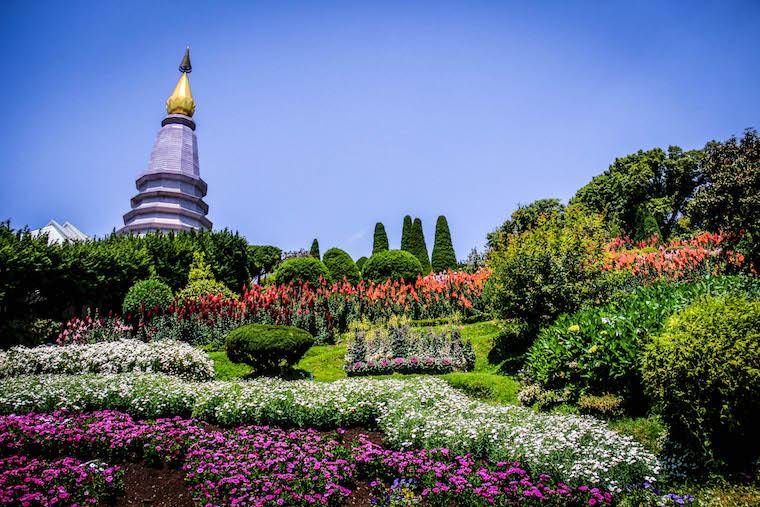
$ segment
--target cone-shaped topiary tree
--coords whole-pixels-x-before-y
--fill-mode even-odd
[[[315,258],[320,259],[320,255],[319,244],[317,238],[315,238],[312,243],[310,250],[310,255]]]
[[[375,225],[373,247],[372,253],[373,255],[380,252],[385,251],[389,249],[388,237],[383,224],[379,222]]]
[[[410,215],[406,215],[403,220],[402,234],[401,239],[401,250],[410,251],[411,246],[412,224],[412,219]]]
[[[451,238],[450,230],[445,216],[442,215],[437,218],[434,243],[432,254],[432,270],[437,273],[449,270],[455,270],[457,266],[456,257]]]
[[[415,217],[412,228],[410,252],[417,257],[421,264],[423,269],[423,275],[427,275],[431,270],[430,260],[424,236],[421,219]]]

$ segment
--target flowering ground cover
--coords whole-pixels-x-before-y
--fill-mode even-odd
[[[101,411],[93,413],[61,413],[0,416],[0,454],[15,453],[9,458],[0,458],[0,482],[10,485],[23,474],[44,476],[21,489],[30,503],[44,504],[53,495],[66,505],[77,493],[85,503],[94,503],[89,497],[104,499],[114,495],[121,485],[118,467],[105,467],[95,460],[85,464],[72,457],[45,462],[18,454],[50,456],[65,454],[88,458],[104,458],[121,463],[143,459],[155,463],[169,463],[182,468],[195,505],[341,505],[355,491],[358,482],[368,481],[378,502],[384,502],[386,489],[392,491],[400,478],[417,500],[429,505],[447,505],[453,501],[459,505],[595,505],[611,503],[612,495],[608,492],[583,485],[571,487],[544,474],[534,479],[517,463],[476,461],[471,455],[458,456],[447,449],[392,451],[362,435],[352,440],[344,440],[344,431],[323,435],[313,430],[288,430],[258,426],[245,426],[229,430],[214,429],[198,421],[177,418],[148,421],[134,420],[125,413]],[[33,491],[37,486],[49,489],[40,493]],[[23,503],[18,495],[7,500]]]
[[[28,374],[51,373],[66,374],[140,372],[153,372],[175,375],[191,380],[207,380],[214,377],[213,362],[201,351],[185,343],[168,340],[146,342],[130,339],[120,339],[115,341],[86,344],[72,344],[60,346],[15,347],[7,351],[0,351],[0,377]]]
[[[654,480],[659,474],[659,461],[631,438],[611,430],[603,423],[593,418],[567,415],[543,415],[517,406],[495,406],[469,399],[441,380],[433,378],[393,379],[349,379],[328,383],[266,379],[243,382],[217,382],[195,383],[164,375],[122,374],[70,376],[41,375],[10,378],[0,381],[0,413],[49,412],[62,408],[88,411],[104,409],[122,410],[138,417],[190,416],[226,426],[249,424],[326,428],[357,426],[375,427],[384,432],[390,445],[398,450],[445,447],[455,454],[468,454],[493,461],[519,461],[532,475],[546,473],[571,485],[585,484],[617,491],[625,485]]]

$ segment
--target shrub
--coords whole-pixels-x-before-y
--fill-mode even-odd
[[[491,305],[498,315],[506,320],[523,319],[534,329],[564,312],[574,311],[589,302],[597,302],[607,297],[610,290],[611,276],[603,270],[604,253],[607,241],[604,225],[600,216],[589,214],[577,206],[570,206],[564,214],[540,215],[535,226],[522,232],[501,236],[489,257],[489,266],[492,270]]]
[[[149,279],[136,282],[129,290],[124,299],[122,307],[122,311],[124,315],[138,315],[144,312],[154,312],[157,310],[162,311],[170,304],[173,298],[171,290],[168,285],[157,279]]]
[[[255,324],[248,324],[231,331],[227,338],[226,347],[228,356],[232,362],[249,364],[258,373],[279,371],[283,366],[291,366],[297,362],[312,345],[314,341],[312,335],[301,329],[289,326],[282,326]]]
[[[309,255],[317,259],[320,259],[320,253],[319,244],[317,238],[314,238],[314,239],[310,248]]]
[[[364,265],[368,259],[367,257],[363,256],[356,260],[356,265],[360,272],[361,271],[362,271]]]
[[[403,219],[402,229],[401,244],[400,249],[406,251],[411,251],[412,222],[412,219],[410,215],[406,215]]]
[[[750,464],[760,456],[760,437],[757,430],[760,425],[760,338],[760,301],[731,296],[719,298],[711,297],[699,301],[670,318],[662,333],[647,347],[643,363],[643,373],[646,387],[663,419],[669,427],[671,436],[702,456],[709,464],[737,469]]]
[[[756,279],[748,277],[711,277],[698,282],[679,284],[661,283],[636,289],[630,293],[623,294],[607,305],[587,308],[571,314],[562,315],[550,326],[543,328],[527,354],[526,373],[530,379],[547,389],[561,389],[574,401],[580,396],[612,394],[624,397],[628,409],[639,410],[644,408],[645,400],[641,374],[641,362],[644,348],[653,336],[659,332],[668,317],[704,295],[747,294],[760,294],[760,284]]]
[[[336,282],[342,282],[344,278],[354,285],[361,280],[361,273],[349,254],[342,250],[337,248],[330,248],[324,255],[323,262],[328,270],[332,279]]]
[[[579,398],[578,405],[582,413],[598,417],[609,418],[621,416],[623,412],[622,409],[624,401],[622,397],[611,394],[605,394],[600,396],[590,395],[584,395]]]
[[[320,277],[330,283],[331,279],[330,274],[324,263],[313,257],[294,257],[285,260],[278,266],[274,273],[274,280],[277,285],[286,285],[292,282],[295,283],[301,282],[308,283],[313,287],[320,286]]]
[[[396,280],[402,278],[408,282],[414,281],[422,272],[422,267],[419,261],[415,256],[408,252],[399,250],[389,250],[372,255],[363,266],[363,274],[365,278],[375,281],[384,281],[388,279]]]
[[[194,301],[210,296],[221,296],[226,299],[235,299],[235,294],[222,283],[216,281],[210,265],[205,262],[205,255],[201,252],[195,252],[193,263],[189,271],[187,286],[177,293],[176,300],[183,304],[191,300]]]

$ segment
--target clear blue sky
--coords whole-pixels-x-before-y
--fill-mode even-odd
[[[708,139],[724,139],[751,126],[760,127],[760,2],[318,2],[227,2],[159,1],[36,2],[0,1],[0,171],[0,220],[10,218],[14,226],[41,227],[51,218],[70,221],[89,234],[103,235],[122,225],[137,175],[145,169],[185,45],[192,45],[192,88],[196,101],[201,173],[210,186],[207,198],[214,227],[238,230],[253,244],[274,244],[287,249],[307,248],[316,236],[323,250],[338,245],[356,257],[370,253],[374,222],[384,221],[393,248],[398,248],[403,215],[421,216],[430,249],[436,216],[447,215],[460,259],[520,204],[547,196],[566,199],[618,156],[658,146],[702,147]]]

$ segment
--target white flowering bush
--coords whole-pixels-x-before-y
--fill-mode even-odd
[[[548,473],[568,483],[591,483],[617,491],[624,485],[654,480],[659,474],[659,464],[656,458],[632,439],[609,429],[603,422],[590,417],[539,414],[523,407],[495,406],[472,400],[436,378],[394,379],[347,379],[329,383],[268,379],[234,382],[188,382],[174,376],[141,374],[68,376],[50,375],[24,376],[0,380],[0,413],[25,413],[31,411],[115,409],[143,418],[176,415],[191,416],[224,425],[251,423],[326,428],[361,425],[380,429],[387,435],[389,443],[399,448],[446,447],[457,453],[470,452],[479,457],[520,462],[534,473]]]
[[[122,339],[117,341],[86,344],[73,344],[61,346],[15,347],[6,352],[0,352],[0,377],[4,377],[31,374],[67,374],[141,372],[150,373],[162,373],[179,376],[189,380],[207,380],[213,378],[214,372],[213,363],[205,353],[185,343],[167,340],[147,342],[130,339]]]

